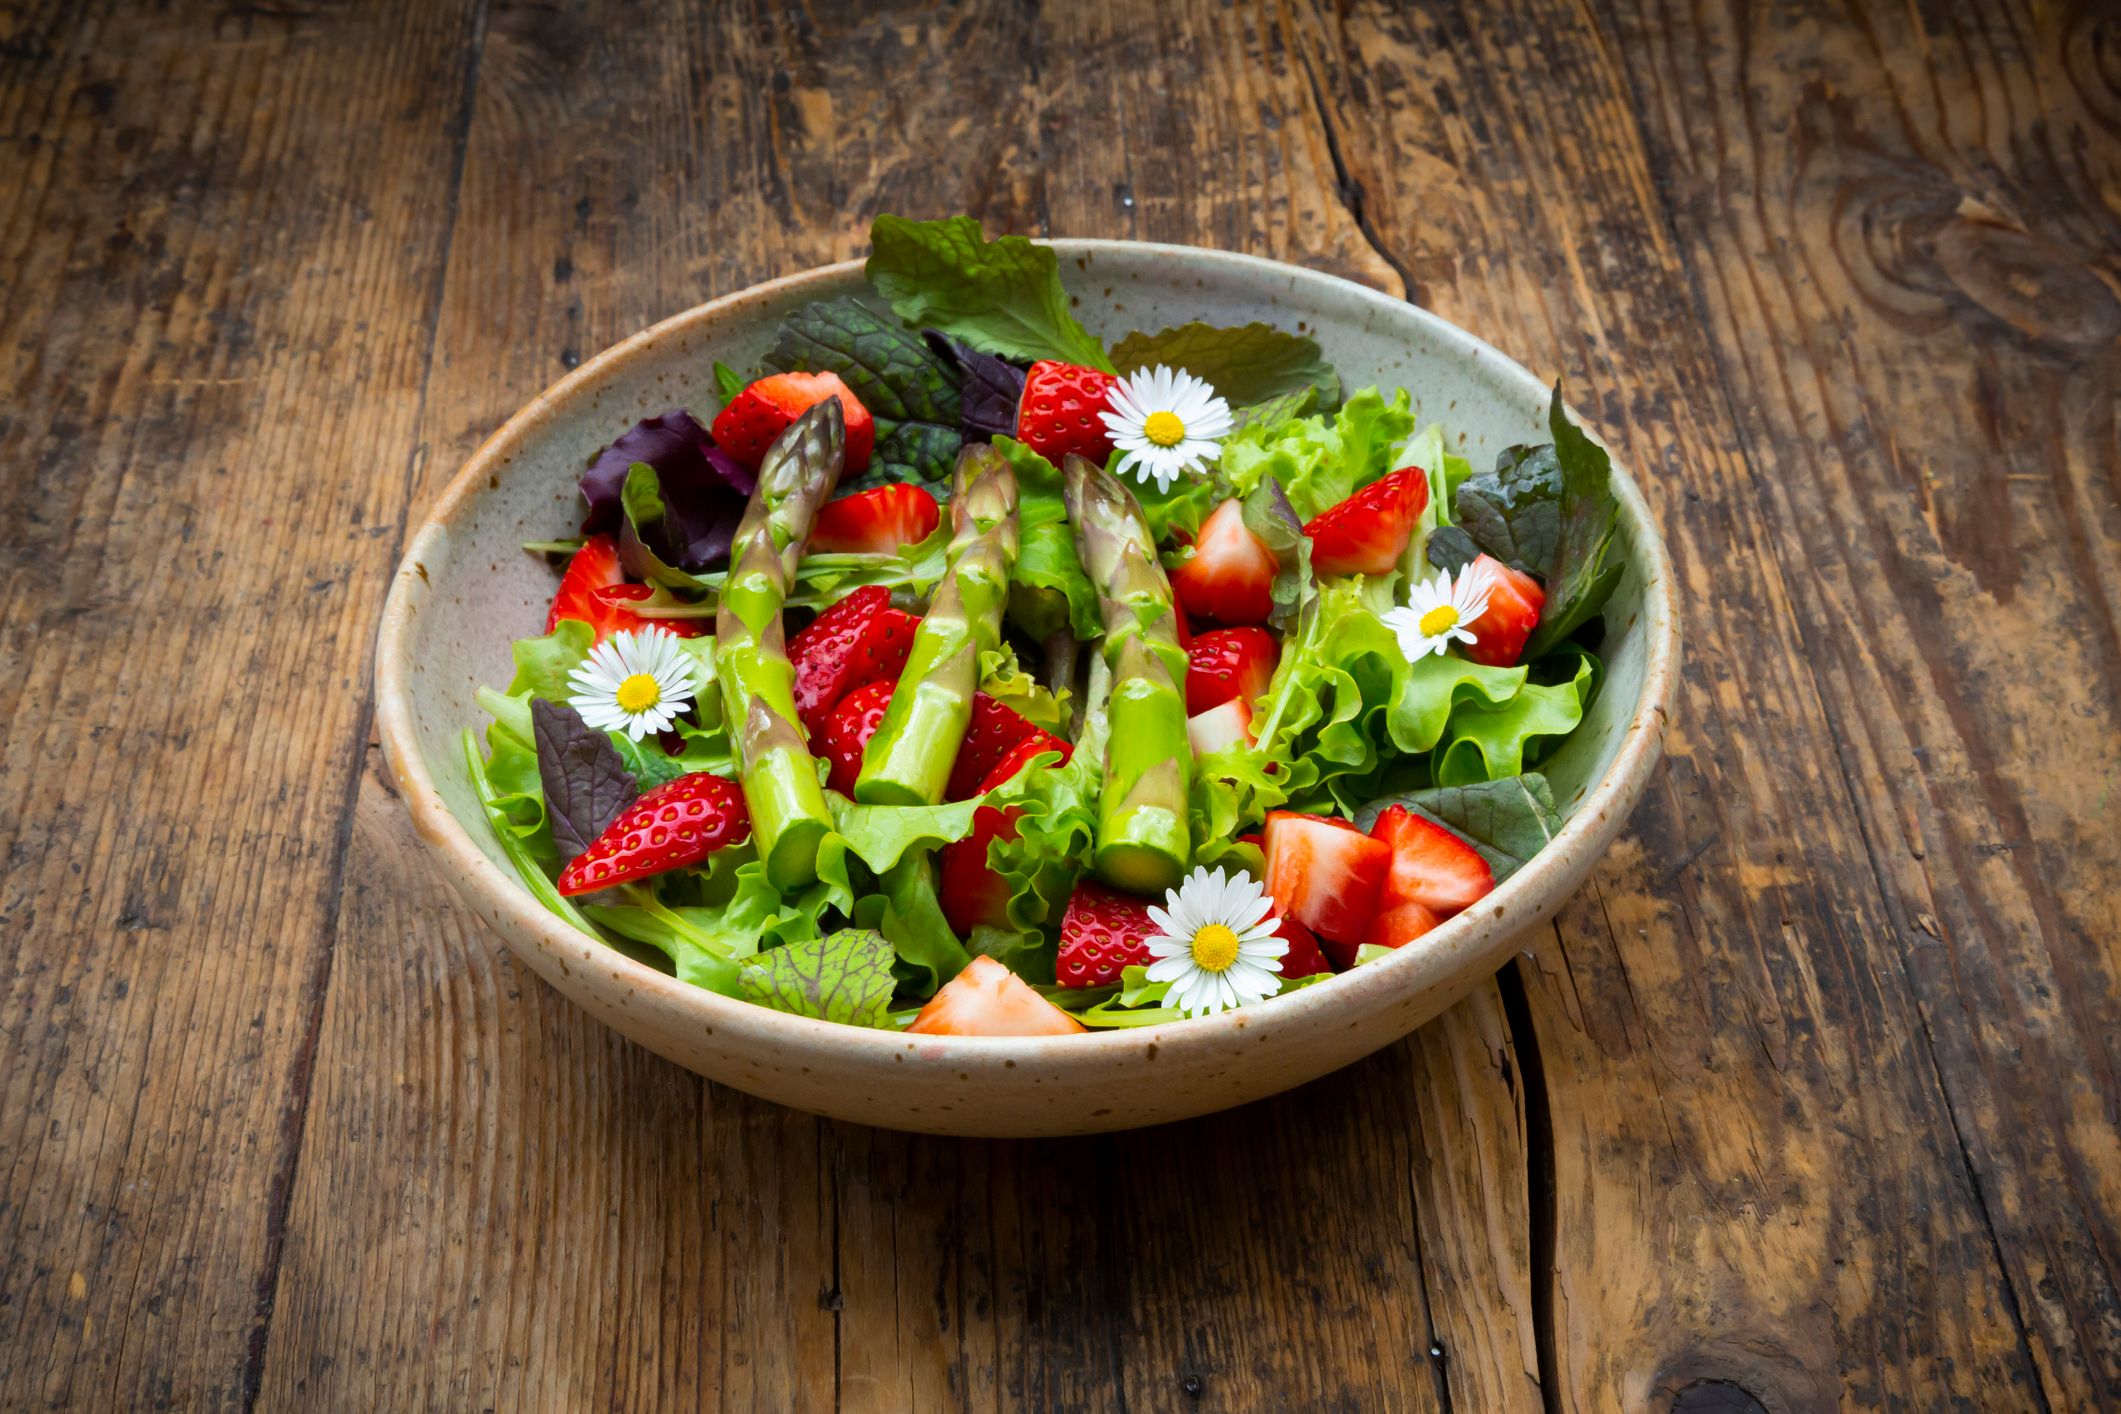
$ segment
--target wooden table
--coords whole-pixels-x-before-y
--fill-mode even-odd
[[[0,10],[0,567],[0,922],[0,1406],[1460,1409],[2092,1408],[2121,1392],[2121,20],[2102,4],[1459,3],[700,5],[43,2]],[[611,1036],[512,964],[430,879],[371,739],[369,647],[406,527],[489,429],[582,357],[661,316],[767,277],[856,254],[882,211],[978,214],[992,229],[1192,242],[1275,255],[1407,294],[1566,384],[1646,483],[1684,590],[1686,678],[1664,768],[1595,879],[1494,983],[1401,1046],[1270,1104],[1157,1131],[1059,1143],[934,1141],[815,1120],[709,1085]]]

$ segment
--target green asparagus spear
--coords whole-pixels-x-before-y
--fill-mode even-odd
[[[997,646],[1019,544],[1016,477],[1010,464],[989,445],[966,446],[956,462],[951,505],[953,536],[948,552],[949,567],[922,620],[886,714],[866,746],[854,793],[860,803],[898,805],[934,804],[940,802],[971,718],[978,681],[978,655]]]
[[[1153,536],[1134,496],[1115,478],[1081,457],[1069,456],[1064,467],[1066,503],[1085,573],[1099,595],[1104,629],[1100,650],[1113,675],[1093,867],[1108,884],[1139,893],[1154,893],[1177,885],[1191,858],[1187,810],[1191,758],[1183,687],[1188,657],[1177,641],[1175,604],[1169,582],[1157,558]]]
[[[806,412],[767,450],[754,492],[733,541],[730,570],[716,616],[716,663],[757,849],[772,885],[786,892],[814,881],[818,848],[833,825],[813,760],[797,722],[793,693],[794,670],[786,652],[781,611],[817,511],[830,498],[844,466],[845,418],[838,398],[827,398]]]

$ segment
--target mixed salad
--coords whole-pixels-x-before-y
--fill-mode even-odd
[[[493,722],[466,755],[492,826],[531,892],[570,924],[705,988],[758,1005],[850,1025],[961,1035],[1063,1034],[1215,1013],[1317,983],[1410,943],[1483,896],[1550,840],[1560,821],[1539,765],[1579,724],[1599,684],[1600,611],[1622,574],[1607,456],[1551,403],[1549,443],[1513,447],[1477,473],[1442,426],[1417,423],[1407,390],[1346,389],[1314,340],[1264,323],[1137,332],[1108,348],[1075,321],[1051,249],[1014,236],[988,241],[970,218],[921,223],[885,215],[874,223],[869,295],[815,303],[789,314],[758,371],[713,367],[723,405],[709,418],[678,409],[628,428],[587,461],[580,536],[526,547],[564,564],[543,635],[514,643],[514,680],[478,696]]]

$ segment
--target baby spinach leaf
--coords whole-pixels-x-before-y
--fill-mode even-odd
[[[937,896],[933,861],[927,853],[918,853],[900,860],[897,866],[878,879],[876,890],[854,901],[852,912],[857,925],[878,930],[886,937],[909,977],[913,993],[930,995],[969,964],[970,956],[943,916]]]
[[[1550,406],[1549,423],[1565,486],[1559,538],[1547,581],[1546,599],[1539,622],[1523,653],[1527,660],[1540,656],[1600,611],[1619,583],[1626,566],[1623,559],[1607,563],[1618,524],[1619,504],[1611,489],[1611,468],[1608,454],[1567,418],[1557,382]]]
[[[1522,867],[1559,832],[1562,824],[1548,780],[1536,772],[1460,786],[1438,787],[1375,800],[1355,813],[1356,824],[1368,831],[1385,808],[1400,804],[1465,838],[1488,862],[1498,883]]]
[[[571,862],[601,836],[639,793],[635,780],[605,732],[590,728],[574,708],[534,697],[530,703],[541,786],[561,864]]]
[[[1108,372],[1116,371],[1098,341],[1073,318],[1053,250],[1016,235],[985,241],[978,222],[967,215],[921,223],[886,213],[871,224],[872,253],[865,267],[868,279],[909,326],[932,326],[987,353],[1022,360],[1055,359]]]
[[[891,944],[879,931],[849,927],[815,940],[790,943],[758,954],[741,968],[740,985],[746,1000],[786,1013],[857,1026],[889,1027],[889,1004],[894,987],[892,968],[895,955]]]
[[[1258,403],[1312,388],[1319,403],[1330,405],[1340,400],[1340,383],[1336,371],[1323,357],[1316,341],[1257,321],[1238,327],[1219,327],[1197,321],[1152,333],[1132,333],[1111,350],[1113,363],[1122,374],[1161,365],[1184,370],[1206,381],[1233,406]]]

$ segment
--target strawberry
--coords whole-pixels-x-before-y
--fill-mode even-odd
[[[1492,576],[1486,612],[1465,626],[1478,641],[1460,645],[1469,660],[1491,667],[1513,667],[1540,619],[1545,595],[1537,580],[1482,553],[1472,564],[1487,567]]]
[[[1082,1025],[993,958],[979,956],[929,1001],[905,1030],[915,1034],[967,1036],[1039,1036],[1073,1034],[1086,1030]]]
[[[1234,745],[1253,745],[1252,729],[1253,712],[1249,699],[1233,698],[1214,707],[1190,717],[1187,724],[1189,742],[1196,757],[1204,757]]]
[[[896,681],[908,657],[919,618],[891,607],[889,591],[881,586],[867,586],[854,591],[820,615],[786,644],[796,672],[794,696],[800,719],[812,740],[818,737],[832,708],[853,689],[878,680]]]
[[[1176,596],[1188,613],[1228,624],[1256,624],[1265,622],[1273,610],[1272,588],[1279,566],[1273,551],[1244,525],[1241,502],[1231,498],[1216,508],[1202,525],[1190,558],[1170,574]]]
[[[940,511],[934,496],[921,487],[897,482],[848,495],[829,502],[819,511],[808,542],[810,551],[894,554],[904,547],[925,540],[939,525]]]
[[[1428,502],[1429,487],[1426,473],[1416,467],[1397,470],[1316,516],[1303,529],[1313,542],[1312,568],[1318,575],[1383,575],[1395,569]]]
[[[561,895],[570,896],[698,864],[714,851],[749,837],[750,824],[743,796],[735,783],[710,773],[694,771],[653,787],[620,813],[609,827],[563,870],[557,885]]]
[[[1354,964],[1360,946],[1370,946],[1395,949],[1412,941],[1440,925],[1443,920],[1436,912],[1415,901],[1380,907],[1357,945],[1327,944],[1337,966],[1344,970]]]
[[[1063,920],[1055,976],[1062,987],[1078,988],[1117,984],[1128,965],[1147,965],[1151,960],[1146,941],[1157,931],[1144,900],[1085,881],[1074,888]]]
[[[980,792],[981,784],[1017,745],[1036,734],[1058,742],[1015,711],[983,692],[976,692],[971,718],[961,743],[945,792],[946,800],[965,800]]]
[[[1189,663],[1185,687],[1188,713],[1196,716],[1235,698],[1249,705],[1265,694],[1279,662],[1279,646],[1273,635],[1264,628],[1242,627],[1213,630],[1196,635],[1188,655]]]
[[[755,472],[772,444],[803,413],[829,396],[837,396],[842,404],[846,428],[844,477],[850,479],[868,467],[873,451],[876,427],[869,411],[835,373],[786,372],[760,378],[741,390],[715,418],[710,432],[715,444]]]
[[[1364,834],[1346,821],[1273,810],[1265,819],[1266,886],[1281,917],[1294,917],[1329,943],[1356,944],[1370,922],[1393,859],[1390,847]]]
[[[961,938],[968,936],[975,925],[1010,926],[1006,908],[1011,896],[1009,886],[988,863],[988,844],[995,839],[1016,839],[1021,809],[984,807],[975,812],[971,835],[946,845],[939,852],[938,900],[948,923]],[[1072,746],[1034,728],[1034,735],[1019,742],[978,785],[977,794],[1006,784],[1039,753],[1058,750],[1063,765],[1072,753]]]
[[[851,797],[862,763],[864,748],[881,723],[896,686],[895,679],[881,679],[856,688],[831,709],[817,738],[817,755],[829,765],[828,786]]]
[[[1333,970],[1316,936],[1301,923],[1289,918],[1278,919],[1276,934],[1287,942],[1288,950],[1281,960],[1281,976],[1289,981]]]
[[[1027,376],[1019,407],[1016,437],[1057,466],[1067,454],[1078,454],[1102,466],[1112,451],[1112,442],[1099,414],[1107,408],[1107,394],[1117,380],[1114,376],[1090,368],[1044,359],[1033,364]]]
[[[1476,901],[1496,887],[1491,870],[1484,858],[1453,832],[1396,804],[1382,811],[1370,834],[1390,849],[1392,862],[1379,902],[1379,910],[1413,902],[1447,917]]]
[[[608,534],[589,537],[571,558],[549,609],[546,632],[551,634],[562,620],[571,619],[590,624],[597,644],[621,630],[639,630],[653,623],[681,637],[695,637],[708,630],[707,620],[650,620],[632,611],[629,605],[655,597],[650,586],[627,583],[619,561],[617,540]]]

